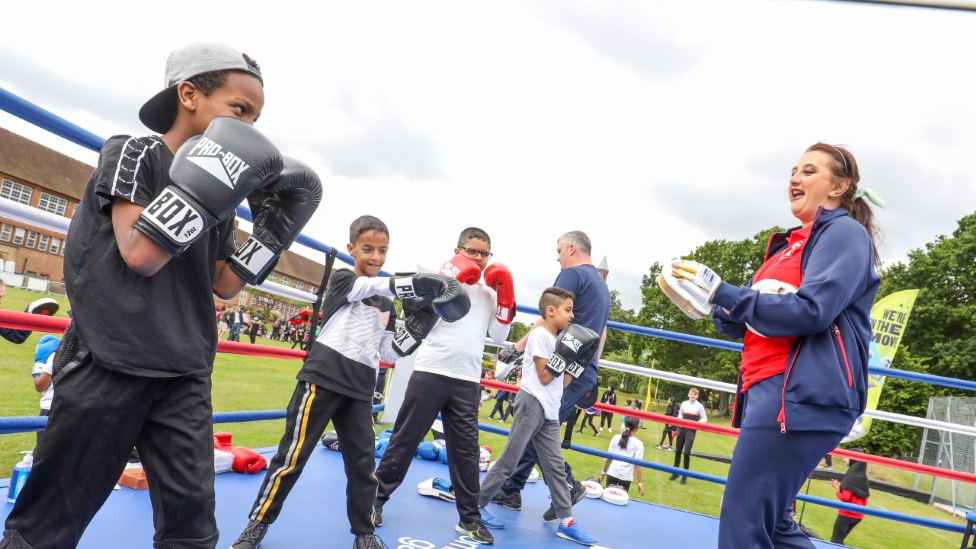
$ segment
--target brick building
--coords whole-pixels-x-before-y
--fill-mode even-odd
[[[82,195],[82,191],[93,168],[81,162],[42,146],[0,127],[0,175],[2,179],[0,197],[68,218],[72,216]],[[63,281],[62,270],[65,234],[16,223],[0,214],[0,261],[14,263],[14,272],[54,281]]]
[[[62,154],[0,127],[0,197],[71,219],[94,167]],[[58,282],[63,281],[63,257],[65,234],[16,221],[0,212],[0,271],[4,264],[13,265],[13,273]],[[285,252],[268,281],[315,294],[325,269],[322,264],[291,252]],[[248,286],[240,295],[226,302],[215,297],[215,304],[242,304],[276,310],[287,316],[306,308],[279,298],[260,298],[265,301],[273,299],[279,303],[271,307],[257,303],[259,296]],[[248,234],[238,229],[235,236],[239,243],[245,240]]]

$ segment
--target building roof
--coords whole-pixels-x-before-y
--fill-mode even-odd
[[[76,200],[80,200],[88,180],[95,168],[3,128],[0,128],[0,172],[30,184],[45,188]]]
[[[287,250],[281,257],[274,271],[288,276],[294,279],[302,280],[313,285],[317,288],[321,283],[324,272],[324,264]],[[237,227],[235,233],[236,242],[242,243],[251,235]],[[323,252],[323,263],[325,256]]]

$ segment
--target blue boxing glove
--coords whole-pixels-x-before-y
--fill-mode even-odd
[[[389,443],[389,439],[379,439],[375,441],[374,453],[376,458],[382,458],[383,454],[384,454]]]
[[[439,454],[437,447],[430,441],[422,441],[418,446],[417,455],[423,459],[432,461],[437,460],[438,452]]]
[[[35,351],[34,366],[32,370],[32,376],[37,377],[41,375],[44,367],[50,356],[56,351],[61,339],[53,335],[44,335],[38,342]]]

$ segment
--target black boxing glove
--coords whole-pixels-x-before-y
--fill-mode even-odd
[[[277,263],[280,256],[297,238],[319,205],[322,195],[321,182],[313,170],[298,160],[285,157],[280,176],[269,186],[255,191],[247,197],[253,220],[253,232],[229,259],[230,268],[250,285],[260,285]]]
[[[553,354],[549,358],[545,369],[555,377],[559,377],[565,372],[577,378],[582,374],[589,360],[581,364],[580,362],[587,354],[591,360],[601,337],[591,330],[581,325],[572,324],[559,334]]]
[[[421,273],[404,276],[395,276],[390,278],[390,289],[394,296],[402,299],[418,297],[430,302],[433,310],[438,316],[448,322],[453,322],[465,316],[470,309],[470,299],[457,280],[446,275]]]
[[[407,298],[402,300],[403,310],[405,318],[403,327],[399,328],[394,337],[393,347],[395,352],[402,357],[413,353],[420,345],[440,318],[434,311],[430,303],[420,298]]]
[[[246,122],[232,117],[215,117],[203,135],[191,137],[179,148],[170,167],[169,174],[172,184],[166,187],[141,213],[134,227],[149,237],[171,255],[177,256],[216,224],[231,214],[240,203],[255,190],[264,187],[277,177],[282,168],[282,158],[277,148],[266,138]]]

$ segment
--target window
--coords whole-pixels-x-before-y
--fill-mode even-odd
[[[6,198],[22,204],[29,205],[33,189],[27,186],[7,179],[3,179],[0,189],[0,197]]]
[[[39,209],[59,215],[64,217],[67,207],[67,200],[63,198],[52,195],[42,191],[40,197],[38,207]]]
[[[291,281],[290,277],[282,275],[282,284],[289,286],[291,285]]]
[[[59,255],[64,257],[66,245],[66,240],[63,246],[62,244]]]
[[[23,244],[26,231],[24,228],[15,228],[14,235],[13,243],[19,246]]]
[[[295,286],[296,289],[300,290],[304,290],[304,282],[299,280],[300,281],[296,281]]]
[[[36,276],[36,273],[32,271],[26,271],[23,273],[27,276],[34,277]]]
[[[37,249],[42,252],[47,251],[48,246],[50,241],[50,236],[41,234],[39,240],[38,244]]]
[[[26,242],[26,246],[29,248],[34,248],[36,244],[38,233],[29,230]]]
[[[0,230],[0,240],[9,242],[11,238],[13,227],[7,224],[2,224],[2,230]]]
[[[274,280],[278,278],[277,273],[272,271],[268,276],[268,279]]]
[[[50,247],[49,249],[49,253],[57,255],[60,249],[61,239],[56,237],[51,239]]]

